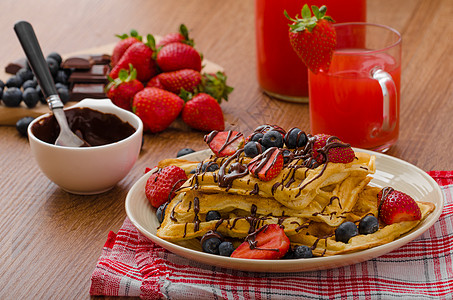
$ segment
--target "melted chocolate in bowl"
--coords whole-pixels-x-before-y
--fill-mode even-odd
[[[91,146],[99,146],[117,142],[131,136],[136,130],[133,126],[128,123],[123,121],[115,115],[110,113],[105,113],[88,108],[74,108],[65,110],[65,114],[67,118],[69,126],[74,133],[84,140]],[[34,123],[30,131],[40,140],[47,143],[54,144],[60,131],[59,126],[53,115]]]

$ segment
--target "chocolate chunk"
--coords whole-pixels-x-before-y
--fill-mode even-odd
[[[89,70],[85,70],[81,71],[76,70],[72,72],[68,80],[71,83],[102,83],[106,84],[108,82],[107,75],[108,75],[109,69],[108,65],[93,65]]]
[[[97,54],[95,55],[85,55],[73,56],[68,58],[63,62],[62,67],[65,68],[70,68],[87,70],[89,69],[94,65],[108,65],[110,62],[110,55],[104,54]]]
[[[27,65],[27,59],[24,57],[9,63],[5,68],[5,72],[9,74],[15,74],[22,68],[26,67]]]
[[[94,63],[94,62],[90,55],[79,55],[81,56],[76,56],[67,58],[62,64],[62,68],[70,68],[88,70],[91,68]]]
[[[97,99],[106,98],[106,95],[104,89],[105,85],[101,83],[75,83],[72,88],[70,97],[70,101],[79,101],[86,98],[93,98]]]

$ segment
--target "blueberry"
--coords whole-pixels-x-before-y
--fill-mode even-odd
[[[244,147],[244,152],[245,156],[250,157],[254,157],[260,154],[264,151],[263,147],[259,142],[253,141],[249,141]]]
[[[46,99],[44,96],[44,95],[40,86],[38,84],[36,87],[36,91],[37,91],[40,98],[39,98],[41,103],[43,104],[47,104]]]
[[[34,75],[33,72],[25,67],[20,69],[19,69],[17,73],[14,75],[20,78],[22,82],[33,79]]]
[[[60,66],[62,62],[62,58],[61,55],[56,52],[52,52],[47,55],[47,58],[51,58],[55,60],[58,64]]]
[[[287,149],[284,149],[282,152],[283,157],[284,161],[284,164],[286,164],[290,162],[291,158],[291,151]]]
[[[22,101],[22,93],[20,89],[16,87],[11,87],[4,91],[3,94],[3,98],[2,96],[3,102],[4,104],[9,107],[15,107],[19,106],[21,101]]]
[[[168,203],[166,203],[168,202],[164,203],[157,208],[156,212],[156,216],[158,220],[159,223],[162,223],[164,219],[165,215],[165,209]]]
[[[54,79],[56,83],[61,83],[66,85],[68,82],[68,78],[69,78],[65,70],[59,69],[56,74]]]
[[[376,232],[379,228],[379,223],[376,217],[372,215],[366,215],[360,222],[358,228],[360,234],[370,234]]]
[[[196,173],[196,169],[197,168],[193,169],[188,173],[191,174],[195,174]]]
[[[1,79],[0,82],[0,87],[2,90],[3,88],[4,90],[5,84]]]
[[[180,157],[188,154],[193,153],[196,151],[190,148],[184,148],[180,150],[177,153],[176,157]]]
[[[305,245],[301,245],[296,247],[293,249],[293,258],[297,259],[306,258],[312,258],[313,256],[312,249],[309,247]]]
[[[219,169],[220,168],[218,164],[214,162],[210,161],[206,161],[208,162],[203,163],[202,168],[202,172],[213,172]]]
[[[260,132],[255,132],[257,133],[253,133],[251,137],[250,141],[260,142],[263,137],[264,134]]]
[[[344,243],[348,243],[349,239],[354,236],[358,235],[358,229],[356,225],[352,222],[348,221],[343,223],[335,230],[335,237],[336,241],[339,241]]]
[[[220,238],[213,236],[214,237],[210,237],[203,239],[202,240],[202,247],[203,251],[212,254],[219,254],[219,246],[222,242]]]
[[[308,139],[306,135],[303,131],[298,128],[293,128],[287,132],[284,139],[287,148],[291,149],[295,149],[300,147],[304,147],[307,143]]]
[[[261,144],[267,148],[273,147],[282,148],[283,146],[283,138],[282,134],[275,130],[273,130],[266,132],[263,136],[262,141],[261,139]]]
[[[48,66],[51,74],[52,74],[53,77],[55,77],[57,73],[60,68],[60,66],[57,61],[53,58],[49,57],[47,57],[46,60]]]
[[[69,90],[66,88],[59,88],[57,91],[57,92],[59,96],[61,101],[65,104],[69,101],[70,96],[69,94]]]
[[[218,211],[210,210],[212,211],[208,211],[206,215],[206,222],[216,220],[220,220],[221,218],[221,216],[219,212]]]
[[[39,101],[39,95],[35,88],[31,87],[25,89],[22,96],[23,98],[23,100],[27,107],[32,108],[36,106]]]
[[[232,243],[230,242],[222,242],[219,246],[219,253],[221,256],[225,256],[229,257],[233,253],[235,249]]]
[[[37,84],[38,83],[34,80],[33,79],[25,81],[22,85],[22,87],[24,90],[30,87],[35,88],[36,88]]]
[[[33,117],[23,117],[16,122],[16,128],[21,135],[27,137],[28,135],[28,134],[27,130],[29,125],[34,119]]]
[[[0,100],[3,96],[3,88],[0,88]]]
[[[12,76],[7,80],[6,85],[8,87],[15,87],[20,88],[22,84],[22,79],[20,77],[16,76]]]

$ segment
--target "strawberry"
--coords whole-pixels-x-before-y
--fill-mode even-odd
[[[192,47],[186,44],[178,42],[174,42],[166,45],[161,48],[157,54],[156,59],[157,64],[163,72],[177,71],[183,69],[192,69],[196,71],[200,72],[202,67],[202,62],[201,55]]]
[[[111,58],[111,67],[114,67],[118,62],[127,49],[133,44],[137,42],[141,42],[142,38],[135,30],[131,30],[130,35],[126,34],[120,35],[116,35],[117,37],[121,39],[115,46],[112,53]]]
[[[182,119],[186,124],[195,129],[203,131],[213,131],[211,130],[223,131],[225,127],[224,122],[224,118],[222,110],[219,103],[215,99],[209,95],[204,93],[199,93],[194,96],[189,100],[186,103],[182,111]]]
[[[181,24],[179,30],[179,32],[175,33],[171,33],[167,34],[157,43],[156,48],[158,49],[170,43],[177,42],[181,42],[189,45],[193,47],[194,46],[194,42],[193,40],[189,38],[188,31],[187,27],[183,24]]]
[[[129,111],[133,110],[132,109],[132,102],[135,94],[144,88],[142,83],[136,79],[136,71],[131,64],[129,72],[124,69],[120,70],[118,78],[114,79],[114,80],[109,77],[110,83],[106,87],[106,91],[107,97],[111,99],[113,103],[119,107]]]
[[[159,84],[166,90],[179,95],[182,88],[186,91],[191,93],[195,91],[200,84],[202,80],[202,75],[197,71],[190,69],[183,69],[177,71],[161,73],[154,77],[149,85],[155,85]]]
[[[283,156],[283,152],[279,149],[275,147],[271,147],[261,154],[257,156],[250,161],[247,166],[251,174],[263,181],[268,181],[276,177],[280,173],[283,168],[284,160]]]
[[[151,87],[147,87],[135,94],[133,102],[132,109],[135,114],[140,117],[144,124],[146,130],[148,130],[154,133],[160,132],[166,129],[178,116],[182,109],[184,102],[180,97],[170,92],[157,88]]]
[[[150,79],[146,85],[146,87],[154,87],[159,88],[165,90],[165,87],[161,84],[158,74]]]
[[[353,161],[356,155],[350,145],[342,142],[336,137],[325,134],[319,134],[314,136],[315,140],[313,147],[313,156],[319,164],[323,164],[326,160],[326,155],[329,162],[338,163],[349,163]]]
[[[204,136],[204,140],[208,145],[215,155],[219,157],[226,156],[230,156],[234,154],[238,149],[242,149],[244,146],[244,137],[242,133],[235,131],[213,131],[209,134]]]
[[[231,256],[236,258],[257,259],[264,259],[268,260],[273,259],[280,259],[287,253],[290,247],[290,241],[281,226],[277,224],[268,224],[270,225],[265,225],[247,237],[245,241],[235,249]]]
[[[145,193],[147,198],[153,207],[157,208],[166,202],[172,199],[175,195],[175,190],[182,186],[187,179],[186,173],[183,169],[176,166],[168,166],[162,169],[158,169],[155,173],[151,174],[147,181],[145,188]]]
[[[391,224],[404,221],[421,220],[421,212],[419,207],[413,198],[406,194],[400,191],[391,189],[386,191],[381,191],[380,195],[381,195],[380,199],[381,203],[379,207],[379,216],[380,220],[386,224]],[[382,195],[385,195],[383,199],[382,200]]]
[[[149,34],[147,43],[139,42],[132,44],[126,51],[118,62],[109,73],[109,76],[113,78],[117,78],[121,69],[129,69],[129,64],[132,64],[137,71],[137,79],[142,82],[146,82],[152,78],[153,76],[157,74],[157,69],[156,64],[153,58],[154,48],[154,38]]]
[[[328,72],[332,58],[333,51],[336,45],[336,32],[330,22],[334,22],[331,17],[325,15],[327,9],[325,5],[319,8],[315,6],[311,6],[314,16],[313,18],[309,7],[306,3],[301,10],[302,19],[299,19],[297,15],[295,19],[290,18],[285,10],[285,16],[291,21],[289,33],[289,39],[292,47],[299,57],[305,64],[309,70],[316,74],[320,71]]]
[[[222,99],[228,102],[228,96],[234,89],[234,88],[226,84],[227,77],[224,72],[217,71],[219,72],[213,74],[207,73],[202,74],[202,81],[200,87],[199,86],[200,92],[206,93],[210,95],[214,98],[221,104]]]

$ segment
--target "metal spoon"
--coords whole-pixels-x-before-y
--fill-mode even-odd
[[[56,140],[55,145],[71,147],[76,147],[87,146],[86,142],[73,133],[69,127],[63,108],[63,104],[58,94],[51,74],[46,61],[45,60],[35,33],[31,24],[25,21],[19,21],[14,25],[14,29],[34,73],[45,97],[49,107],[52,111],[57,121],[60,128],[60,132]]]

